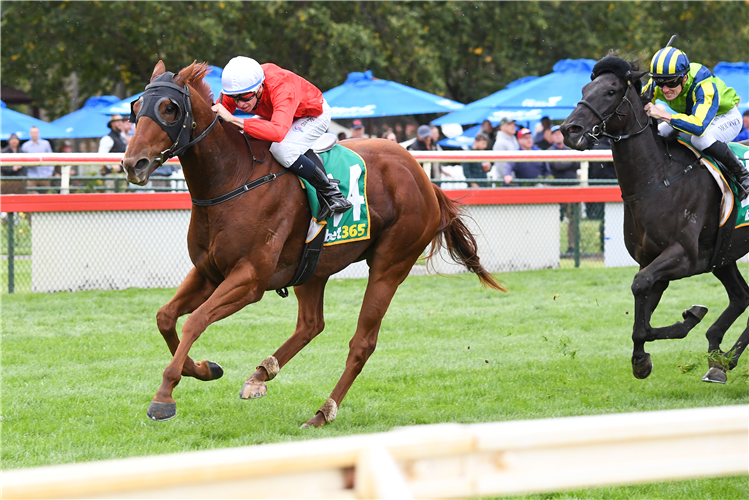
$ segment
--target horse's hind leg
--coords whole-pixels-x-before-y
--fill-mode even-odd
[[[708,349],[709,353],[717,352],[723,354],[720,347],[724,336],[727,330],[746,309],[749,305],[749,287],[739,271],[735,262],[715,270],[714,274],[721,282],[725,288],[729,298],[729,305],[715,322],[707,329],[706,336],[709,342]],[[741,354],[746,346],[749,335],[749,326],[741,335],[731,350],[731,359],[727,359],[724,363],[717,363],[713,358],[709,360],[710,368],[702,380],[706,382],[712,382],[725,383],[726,379],[725,368],[731,369],[735,367]]]
[[[356,332],[349,344],[349,351],[344,372],[336,385],[329,398],[312,419],[306,422],[302,427],[318,427],[334,419],[338,408],[356,378],[375,349],[382,320],[398,287],[405,279],[426,244],[424,244],[418,252],[412,253],[418,243],[413,246],[398,251],[390,245],[386,250],[381,243],[370,263],[369,281],[365,293]],[[391,256],[402,252],[401,261],[394,264]]]
[[[190,313],[206,301],[214,291],[216,287],[198,273],[197,269],[193,268],[179,287],[173,298],[157,312],[157,325],[172,354],[175,354],[180,343],[176,328],[177,321],[180,316]],[[205,381],[218,379],[223,375],[223,371],[219,364],[208,361],[202,361],[196,364],[188,355],[182,370],[182,375],[196,378]]]
[[[298,302],[298,318],[295,331],[289,339],[270,357],[263,361],[253,374],[245,383],[240,392],[240,399],[250,399],[264,396],[267,391],[266,382],[273,379],[281,368],[291,360],[297,353],[314,339],[324,328],[323,304],[324,290],[329,277],[313,277],[309,282],[294,289]]]

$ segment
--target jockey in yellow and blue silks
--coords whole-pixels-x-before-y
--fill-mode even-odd
[[[744,168],[742,163],[726,144],[734,139],[741,131],[742,119],[737,106],[740,100],[734,89],[726,85],[720,78],[716,77],[705,67],[697,63],[690,63],[686,54],[680,50],[673,47],[667,47],[658,51],[652,58],[650,70],[650,79],[643,89],[643,93],[653,90],[653,101],[645,105],[645,110],[649,116],[663,121],[659,125],[659,133],[664,136],[669,135],[675,128],[682,136],[688,136],[694,146],[719,161],[732,173],[744,189],[739,194],[739,198],[743,200],[749,191],[749,174]],[[655,106],[656,99],[664,100],[677,113],[671,114]]]

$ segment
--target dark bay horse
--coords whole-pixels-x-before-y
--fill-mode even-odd
[[[286,173],[269,152],[270,143],[244,137],[236,127],[216,123],[209,86],[202,80],[208,70],[204,63],[190,65],[175,75],[166,72],[161,60],[156,66],[144,96],[132,106],[138,126],[122,161],[129,181],[143,186],[151,174],[166,158],[178,154],[193,201],[219,197],[247,183],[270,175],[272,180],[225,202],[211,206],[193,205],[188,235],[188,251],[194,266],[171,300],[157,312],[157,326],[174,357],[163,373],[163,381],[147,411],[150,418],[164,421],[177,414],[173,391],[183,375],[207,381],[223,376],[221,366],[210,361],[194,362],[188,355],[190,348],[209,325],[261,299],[265,291],[286,287],[299,266],[312,213],[296,175]],[[324,247],[317,270],[309,281],[294,288],[298,303],[298,322],[292,337],[259,365],[241,389],[240,398],[249,399],[266,395],[266,385],[285,364],[324,329],[323,296],[329,276],[346,268],[351,263],[366,259],[370,269],[367,287],[343,374],[327,400],[305,426],[320,426],[335,419],[337,409],[376,346],[380,324],[396,291],[426,247],[431,244],[430,255],[444,245],[453,259],[475,273],[483,285],[499,290],[505,290],[480,264],[474,237],[466,227],[455,204],[427,178],[422,168],[402,146],[383,139],[348,141],[344,144],[367,161],[370,239]],[[179,339],[176,329],[177,318],[190,312]]]
[[[725,287],[729,300],[728,306],[706,332],[710,368],[703,381],[725,383],[727,370],[735,367],[749,339],[749,327],[742,332],[732,349],[723,354],[720,346],[727,330],[749,305],[749,289],[735,262],[749,251],[749,227],[740,227],[733,232],[727,255],[717,264],[712,263],[719,226],[720,190],[708,171],[699,167],[694,154],[677,142],[660,137],[654,124],[650,124],[643,107],[647,99],[640,97],[641,79],[647,72],[638,72],[636,66],[614,56],[608,56],[594,65],[593,78],[582,90],[583,98],[561,127],[567,145],[578,150],[589,149],[601,135],[610,137],[614,163],[624,202],[624,237],[628,252],[641,265],[631,287],[635,300],[632,367],[634,376],[643,379],[652,372],[652,361],[643,348],[646,341],[683,338],[700,322],[707,312],[705,306],[693,306],[682,313],[684,321],[668,326],[655,328],[650,325],[651,317],[670,281],[711,271]]]

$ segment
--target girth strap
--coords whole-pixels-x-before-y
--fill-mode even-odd
[[[192,198],[193,205],[200,206],[211,206],[219,204],[234,198],[264,184],[271,182],[280,176],[288,172],[286,169],[278,173],[272,173],[257,179],[225,194],[214,198],[200,200]]]
[[[653,194],[671,185],[676,182],[686,174],[693,169],[693,165],[689,164],[685,169],[669,179],[667,179],[652,186],[634,195],[628,196],[621,195],[623,202],[628,205],[632,205],[638,202],[645,194]]]

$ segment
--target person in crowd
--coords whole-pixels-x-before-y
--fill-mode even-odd
[[[580,163],[576,161],[564,161],[560,162],[548,162],[553,178],[558,179],[578,179],[577,171],[580,167]],[[570,203],[562,203],[560,206],[560,221],[566,217],[568,221],[567,229],[568,241],[567,253],[572,253],[574,249],[573,245],[574,241],[575,215],[574,205]],[[559,125],[551,127],[550,131],[552,142],[551,146],[547,149],[551,151],[570,150],[564,143],[564,138]]]
[[[407,123],[405,126],[405,140],[414,139],[415,137],[416,139],[418,126],[416,124],[412,123]]]
[[[382,138],[390,141],[397,142],[397,137],[394,131],[386,131],[382,136]]]
[[[506,164],[504,172],[504,182],[508,185],[512,183],[513,179],[531,179],[544,178],[550,175],[550,169],[547,162],[510,162]],[[522,128],[517,133],[517,140],[521,150],[527,151],[539,149],[533,144],[533,137],[531,131],[526,128]]]
[[[545,150],[550,148],[552,144],[552,126],[550,118],[547,116],[541,117],[540,125],[540,129],[534,137],[533,142],[538,149]]]
[[[486,149],[491,150],[493,146],[496,139],[496,131],[490,120],[486,119],[482,122],[481,130],[487,137],[488,143]]]
[[[345,132],[339,132],[337,136],[337,140],[339,141],[343,141],[343,140],[347,139],[347,136]]]
[[[433,142],[431,129],[430,129],[429,125],[420,125],[417,130],[417,139],[409,145],[407,149],[413,151],[430,151],[435,149]],[[424,163],[423,167],[428,176],[432,177],[432,167],[431,163]]]
[[[520,149],[516,135],[516,126],[515,121],[507,117],[503,117],[499,124],[499,130],[496,135],[495,142],[492,148],[495,151],[514,151]],[[488,176],[491,179],[501,180],[504,176],[504,172],[508,164],[504,162],[495,162]]]
[[[743,114],[743,126],[740,132],[734,140],[736,142],[744,141],[749,140],[749,108]]]
[[[0,187],[0,192],[4,194],[26,194],[25,182],[21,180],[9,180],[3,179],[2,183]],[[28,175],[26,167],[18,165],[0,167],[0,174],[4,177],[20,177]],[[20,153],[20,141],[17,135],[13,133],[9,135],[8,144],[0,151],[5,154],[11,154]]]
[[[272,142],[270,152],[281,165],[308,181],[318,193],[321,203],[318,219],[323,220],[337,213],[343,213],[354,205],[341,194],[336,184],[331,182],[322,168],[306,156],[306,152],[329,128],[332,112],[319,89],[301,76],[271,63],[260,64],[250,57],[236,56],[228,62],[222,73],[222,92],[212,108],[225,122],[237,127],[255,138]],[[232,113],[237,109],[266,119],[236,117]]]
[[[1,153],[21,153],[20,145],[20,141],[16,133],[12,133],[9,137],[7,145],[2,149]],[[26,176],[27,168],[20,165],[13,165],[15,166],[0,167],[0,173],[4,176]]]
[[[645,110],[650,117],[660,120],[659,131],[661,135],[667,136],[675,129],[698,149],[721,162],[736,179],[743,189],[739,194],[739,199],[745,199],[749,190],[749,174],[743,164],[726,143],[734,139],[741,130],[742,121],[738,108],[740,99],[733,88],[729,87],[719,78],[715,76],[704,66],[698,63],[691,63],[684,52],[674,47],[664,47],[653,56],[650,67],[650,79],[643,89],[643,95],[652,92],[652,102],[645,104]],[[657,99],[665,101],[676,113],[672,114],[659,108],[654,104]]]
[[[361,138],[364,136],[365,130],[363,123],[360,119],[355,119],[357,120],[353,120],[351,130],[352,138]]]
[[[430,129],[432,150],[442,151],[443,149],[438,142],[440,139],[440,131],[438,127],[434,125],[430,125]],[[442,164],[438,162],[433,162],[431,165],[431,177],[434,179],[440,179],[442,176]]]
[[[491,162],[485,161],[487,162],[468,162],[462,163],[463,172],[465,178],[470,180],[475,179],[486,179],[487,175],[491,168]],[[479,131],[475,137],[473,145],[471,149],[479,151],[488,150],[489,138],[483,131]],[[470,187],[481,187],[477,182],[470,182]]]
[[[553,178],[558,179],[577,179],[578,177],[577,171],[580,169],[580,162],[574,161],[569,161],[567,162],[549,162],[549,165]],[[550,146],[546,149],[551,151],[570,150],[570,148],[564,144],[564,138],[559,125],[551,127],[550,131],[552,142]]]
[[[406,138],[404,128],[402,123],[401,122],[397,122],[394,127],[394,131],[396,135],[397,138],[397,142],[403,142]]]
[[[110,116],[110,119],[107,125],[110,130],[108,134],[102,137],[99,142],[98,154],[115,153],[124,153],[127,148],[127,137],[124,132],[123,115],[115,114]],[[103,165],[101,171],[101,175],[107,175],[113,172],[121,172],[121,164]]]
[[[30,139],[21,146],[22,153],[53,153],[52,147],[48,141],[40,138],[40,132],[37,126],[32,126],[29,131]],[[39,166],[35,167],[27,167],[27,177],[39,178],[50,177],[54,175],[54,166]],[[47,187],[51,186],[51,180],[44,179],[27,180],[27,187]],[[42,193],[46,191],[36,191],[32,190],[32,192],[38,192]]]

